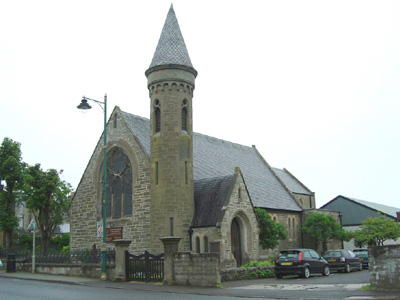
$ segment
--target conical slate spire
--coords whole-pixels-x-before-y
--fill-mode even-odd
[[[179,25],[172,4],[171,5],[155,52],[151,63],[149,69],[157,66],[164,65],[172,64],[181,65],[193,68],[183,37],[181,33]]]

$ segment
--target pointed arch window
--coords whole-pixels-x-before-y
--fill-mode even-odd
[[[154,108],[155,123],[154,125],[155,127],[155,134],[160,133],[161,129],[161,107],[160,102],[157,98],[154,103],[155,110]]]
[[[116,127],[117,129],[117,123],[118,115],[116,112],[114,115],[114,123],[113,121],[114,125],[113,123],[115,129]]]
[[[116,147],[108,156],[107,163],[107,186],[106,209],[107,217],[119,218],[132,215],[132,203],[133,199],[132,186],[132,169],[131,164],[128,158],[122,150]]]
[[[292,220],[292,239],[295,239],[296,234],[295,221],[295,217],[293,217]]]
[[[188,103],[187,99],[184,99],[182,102],[181,120],[181,127],[182,131],[188,132],[187,131],[187,127],[188,109]]]
[[[196,238],[196,253],[200,253],[201,251],[200,245],[201,247],[200,242],[200,238],[198,235]]]

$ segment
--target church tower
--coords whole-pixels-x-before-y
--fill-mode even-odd
[[[182,238],[179,244],[179,250],[190,250],[189,228],[192,221],[194,210],[193,162],[192,100],[197,72],[193,67],[172,5],[171,5],[153,58],[149,68],[145,73],[147,77],[151,109],[150,108],[151,136],[151,220],[151,251],[157,253],[164,252],[160,237],[174,236]]]

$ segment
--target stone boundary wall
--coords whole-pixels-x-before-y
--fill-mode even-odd
[[[233,268],[221,270],[221,278],[222,282],[240,280],[252,279],[267,278],[275,278],[274,270],[274,266],[273,265],[271,266],[264,266],[244,268]]]
[[[396,245],[378,246],[368,248],[368,250],[370,269],[369,267],[370,277],[370,284],[372,290],[381,291],[400,291],[400,244]]]
[[[219,253],[204,253],[196,254],[189,252],[177,252],[173,254],[174,274],[174,280],[176,285],[187,285],[209,287],[215,287],[221,283],[220,266],[220,257]]]
[[[35,263],[35,273],[44,274],[62,275],[69,276],[85,277],[94,278],[101,278],[101,264],[71,264],[49,263]],[[32,264],[16,260],[16,271],[32,272]],[[115,264],[111,264],[107,266],[107,276],[108,280],[115,278]]]

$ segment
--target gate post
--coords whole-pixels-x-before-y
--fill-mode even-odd
[[[129,249],[129,246],[131,242],[131,240],[122,239],[118,239],[113,241],[115,245],[116,252],[115,257],[115,274],[116,272],[115,280],[118,281],[126,281],[126,263],[125,251]]]
[[[164,279],[163,284],[166,285],[173,285],[175,282],[174,261],[174,259],[173,254],[178,251],[178,245],[181,238],[175,237],[162,237],[164,238],[160,238],[163,243],[164,247]]]

